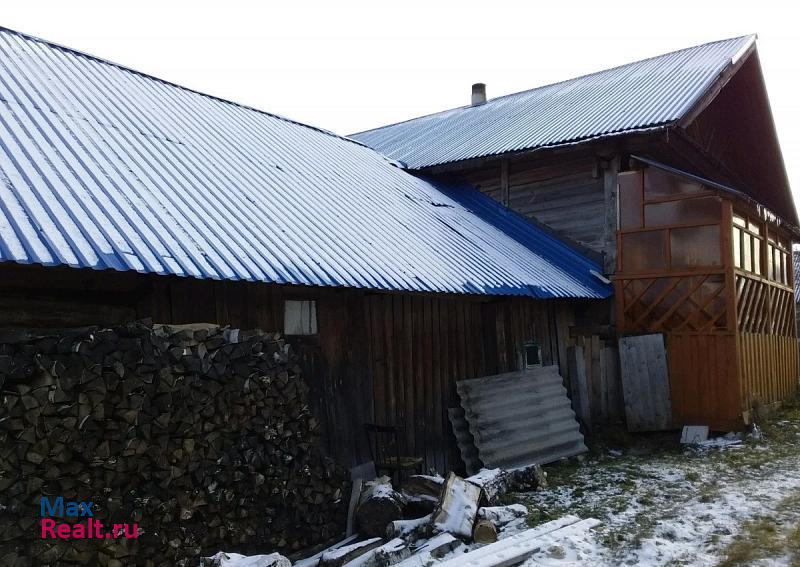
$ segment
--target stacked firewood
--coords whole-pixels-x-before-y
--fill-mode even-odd
[[[309,411],[307,386],[280,335],[202,325],[177,327],[155,326],[143,322],[115,328],[98,328],[42,333],[0,333],[0,556],[4,565],[56,564],[147,565],[196,564],[199,556],[222,549],[247,553],[267,548],[290,552],[329,540],[343,531],[346,519],[347,473],[320,454],[316,444],[319,424]],[[41,539],[40,498],[90,501],[95,522],[139,524],[137,539]],[[87,518],[55,518],[57,522],[85,522]]]

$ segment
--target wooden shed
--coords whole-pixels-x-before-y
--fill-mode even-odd
[[[0,57],[9,64],[0,68],[0,97],[5,102],[0,138],[0,326],[42,327],[115,324],[149,316],[155,323],[211,323],[284,332],[300,355],[329,452],[346,466],[370,460],[364,424],[405,425],[403,454],[424,457],[425,466],[444,472],[459,467],[446,410],[457,405],[454,381],[522,369],[524,364],[562,364],[575,311],[611,295],[612,287],[599,274],[603,267],[465,184],[446,184],[415,176],[374,150],[348,138],[175,85],[104,60],[7,29],[0,29]],[[523,350],[536,353],[533,361],[523,356]]]
[[[533,298],[399,292],[278,285],[255,282],[217,281],[52,267],[48,268],[0,263],[0,328],[55,328],[119,324],[143,318],[169,324],[206,322],[246,329],[256,328],[285,332],[300,361],[311,390],[313,411],[321,422],[324,449],[340,463],[351,467],[371,459],[364,423],[406,425],[401,450],[425,458],[425,468],[443,472],[463,467],[448,420],[447,409],[459,405],[455,382],[461,380],[525,369],[525,344],[535,343],[539,348],[541,365],[564,365],[576,314],[591,305],[592,300],[537,300]],[[308,325],[301,324],[290,310],[300,303],[308,308]]]
[[[615,297],[571,329],[577,346],[602,345],[617,350],[619,336],[653,332],[667,334],[674,414],[670,427],[706,423],[721,429],[739,427],[752,418],[753,409],[790,397],[798,388],[797,350],[791,314],[793,274],[788,256],[799,222],[770,108],[754,35],[700,45],[559,82],[352,135],[413,170],[433,177],[465,181],[604,265],[604,276],[615,281]],[[585,376],[601,408],[637,403],[635,389],[622,401],[623,387],[605,374],[601,363]],[[614,421],[618,412],[592,411],[593,422]]]
[[[620,217],[615,292],[619,334],[663,333],[666,337],[672,410],[675,424],[704,424],[720,430],[736,429],[752,418],[750,410],[791,397],[797,390],[797,352],[791,243],[794,231],[772,213],[740,193],[657,164],[634,162],[635,170],[619,173],[619,205]]]

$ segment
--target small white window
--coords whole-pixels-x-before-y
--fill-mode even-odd
[[[289,335],[312,335],[317,334],[316,302],[309,300],[286,300],[284,306],[284,334]]]

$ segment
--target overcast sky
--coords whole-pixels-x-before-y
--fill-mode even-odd
[[[704,42],[755,32],[777,128],[795,194],[800,196],[800,30],[790,2],[683,2],[528,2],[480,1],[325,2],[161,1],[52,1],[19,0],[3,2],[1,25],[54,41],[192,88],[345,134],[469,103],[470,84],[485,81],[489,97],[515,92]]]

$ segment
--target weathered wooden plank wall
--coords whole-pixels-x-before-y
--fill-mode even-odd
[[[406,426],[405,446],[411,454],[425,456],[427,464],[439,470],[451,469],[459,460],[446,409],[458,406],[455,381],[500,373],[522,368],[522,348],[525,341],[532,340],[541,344],[543,364],[559,364],[557,338],[553,331],[555,310],[564,306],[524,299],[501,299],[486,302],[454,296],[381,295],[366,296],[369,327],[370,368],[374,386],[374,419],[380,423],[400,423]]]
[[[567,352],[560,360],[567,360],[566,365],[562,365],[562,374],[568,387],[575,411],[586,433],[593,433],[599,426],[624,422],[623,395],[617,341],[594,335],[577,335],[566,340]]]
[[[613,202],[613,196],[606,195],[604,175],[595,157],[573,157],[544,164],[530,160],[524,160],[507,162],[496,161],[476,169],[459,172],[459,178],[477,187],[483,192],[517,212],[551,228],[558,234],[600,254],[615,244],[612,234],[609,238],[607,228],[607,202]],[[503,191],[503,163],[507,163],[508,190]]]
[[[313,299],[317,304],[318,335],[291,338],[301,358],[311,390],[313,408],[324,425],[326,449],[342,463],[350,466],[370,459],[363,423],[406,423],[406,451],[426,457],[427,465],[442,471],[461,465],[447,415],[447,408],[457,406],[454,381],[521,369],[523,343],[534,340],[541,345],[543,364],[558,364],[566,350],[569,326],[574,324],[573,303],[562,301],[537,301],[525,298],[489,298],[477,296],[369,293],[357,290],[292,287],[240,282],[225,282],[83,271],[17,267],[0,267],[5,276],[0,284],[0,296],[15,308],[0,313],[0,325],[64,326],[118,323],[145,316],[164,323],[210,322],[238,327],[282,330],[285,299]],[[12,288],[23,294],[12,297]]]

